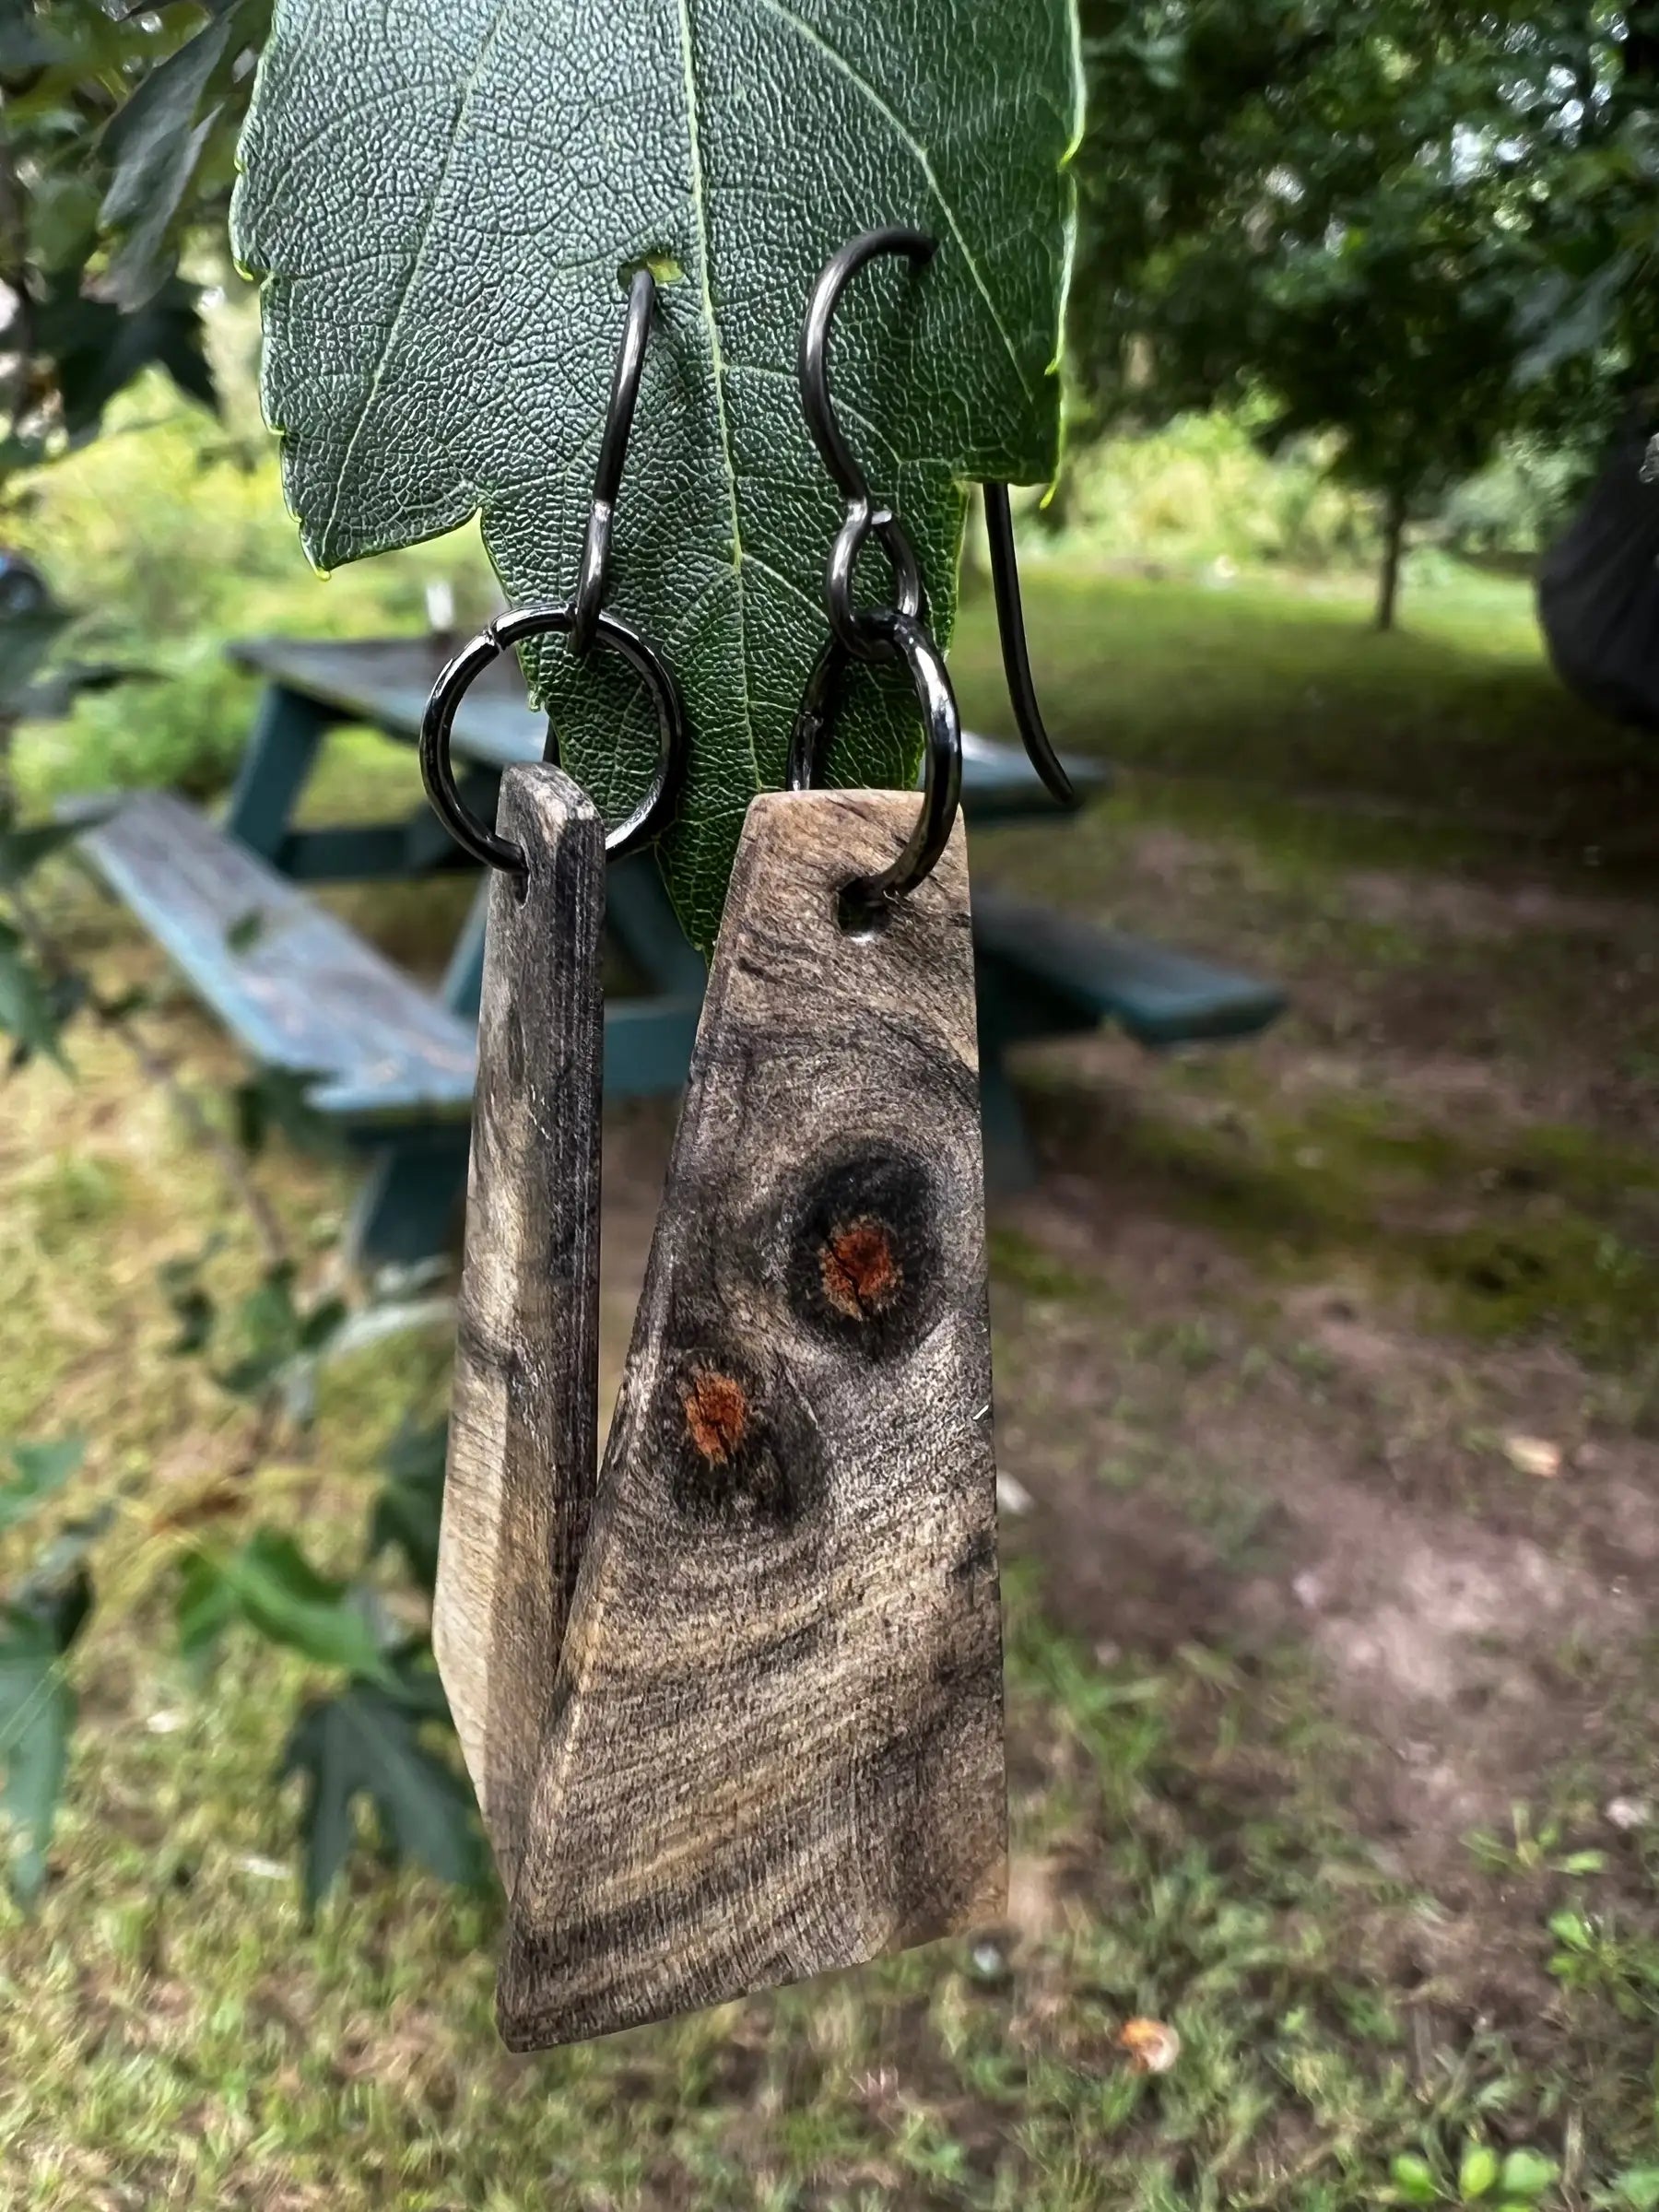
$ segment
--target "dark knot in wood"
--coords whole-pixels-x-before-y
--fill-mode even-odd
[[[819,1264],[824,1293],[830,1303],[856,1321],[888,1311],[900,1294],[904,1274],[889,1232],[881,1222],[861,1218],[834,1228],[821,1250]]]
[[[763,1363],[759,1368],[713,1334],[689,1345],[665,1374],[658,1397],[670,1497],[676,1509],[689,1521],[741,1541],[794,1527],[821,1502],[824,1488],[821,1445],[793,1396]]]
[[[682,1383],[681,1394],[688,1432],[695,1450],[712,1465],[725,1465],[735,1458],[750,1429],[749,1395],[742,1383],[731,1375],[711,1368],[698,1368]]]
[[[787,1231],[788,1297],[797,1317],[817,1333],[878,1360],[901,1353],[919,1339],[938,1313],[942,1293],[935,1182],[924,1160],[895,1146],[877,1142],[841,1155],[810,1173]]]

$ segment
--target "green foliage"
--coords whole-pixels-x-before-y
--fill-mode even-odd
[[[446,1880],[471,1885],[481,1879],[486,1864],[466,1784],[428,1738],[432,1726],[448,1726],[448,1710],[425,1640],[397,1633],[376,1593],[363,1581],[337,1581],[317,1573],[290,1535],[261,1530],[233,1555],[197,1552],[186,1565],[178,1618],[182,1649],[199,1663],[233,1621],[347,1677],[343,1688],[306,1702],[283,1750],[280,1775],[303,1779],[304,1892],[312,1909],[340,1875],[357,1833],[356,1806],[363,1800],[376,1816],[382,1850],[390,1859],[413,1858]],[[391,1544],[402,1548],[418,1584],[429,1594],[435,1566],[446,1430],[403,1426],[383,1461],[386,1478],[371,1508],[364,1563],[367,1568]]]
[[[303,1887],[308,1907],[315,1907],[344,1868],[357,1835],[359,1802],[373,1813],[383,1856],[413,1859],[449,1881],[477,1884],[487,1865],[468,1789],[441,1745],[449,1714],[426,1638],[399,1626],[366,1571],[388,1547],[399,1547],[429,1598],[435,1570],[446,1430],[404,1425],[386,1452],[384,1483],[371,1505],[361,1571],[350,1579],[321,1573],[290,1532],[259,1527],[237,1547],[195,1546],[179,1565],[175,1614],[180,1653],[200,1677],[219,1661],[226,1635],[240,1630],[336,1678],[337,1688],[306,1698],[282,1752],[278,1779],[302,1779]],[[0,1806],[9,1830],[10,1878],[19,1897],[38,1894],[64,1780],[76,1707],[64,1662],[92,1606],[88,1554],[109,1517],[73,1525],[46,1549],[35,1570],[0,1608]],[[15,1478],[0,1488],[0,1534],[43,1502],[80,1465],[79,1440],[12,1447]],[[195,1348],[204,1349],[212,1337],[211,1309]]]
[[[413,1859],[446,1881],[472,1887],[484,1879],[487,1863],[473,1815],[470,1794],[453,1769],[423,1741],[421,1722],[447,1715],[434,1677],[404,1672],[391,1694],[357,1682],[335,1698],[308,1703],[285,1747],[281,1775],[303,1779],[304,1891],[308,1906],[315,1908],[343,1870],[356,1838],[356,1805],[365,1799],[377,1818],[383,1854],[390,1860]]]
[[[216,203],[221,208],[232,171],[234,140],[241,124],[250,55],[262,44],[269,24],[270,0],[211,0],[206,23],[144,76],[133,95],[103,128],[100,149],[109,177],[99,216],[105,231],[118,241],[105,275],[104,288],[116,304],[131,312],[154,297],[168,282],[183,230]]]
[[[666,879],[692,937],[712,942],[747,799],[782,782],[792,718],[824,636],[819,584],[841,505],[806,433],[792,368],[809,288],[829,253],[866,224],[908,222],[938,235],[938,255],[920,275],[888,265],[863,280],[836,362],[840,395],[877,483],[916,538],[936,636],[948,640],[966,476],[1045,481],[1055,466],[1059,425],[1058,335],[1069,243],[1077,86],[1071,0],[964,9],[953,0],[748,14],[639,8],[596,15],[569,0],[382,6],[376,0],[281,1],[247,130],[235,222],[239,258],[267,276],[265,394],[309,551],[325,568],[483,516],[484,537],[514,604],[566,601],[578,573],[592,462],[623,323],[622,272],[649,259],[665,270],[617,524],[614,610],[665,643],[683,686],[696,742],[679,820],[664,847]],[[613,810],[644,786],[656,743],[631,683],[606,656],[576,666],[559,646],[531,655],[573,773]],[[837,772],[850,782],[905,782],[922,744],[908,688],[860,674],[848,702]],[[779,131],[820,159],[779,160]],[[600,110],[576,88],[604,84]]]
[[[208,1656],[225,1630],[234,1621],[323,1666],[338,1668],[388,1688],[395,1681],[372,1618],[347,1584],[322,1576],[311,1566],[291,1535],[261,1529],[235,1554],[194,1553],[183,1570],[177,1614],[181,1648],[187,1659],[199,1663]]]
[[[215,1373],[221,1386],[234,1395],[256,1398],[307,1374],[346,1321],[348,1311],[343,1300],[331,1295],[304,1305],[296,1299],[296,1268],[286,1260],[268,1268],[259,1287],[243,1300],[233,1321],[243,1349],[230,1366]]]
[[[190,397],[211,405],[215,394],[198,313],[200,288],[178,273],[180,247],[189,234],[223,218],[250,56],[265,32],[266,0],[235,0],[221,8],[106,9],[95,0],[24,0],[0,24],[0,280],[18,307],[0,345],[0,387],[5,418],[0,474],[37,463],[97,432],[111,401],[147,370],[159,367]]]
[[[1441,2158],[1436,2146],[1428,2156],[1416,2152],[1398,2153],[1390,2163],[1394,2202],[1406,2205],[1490,2206],[1497,2212],[1528,2212],[1550,2193],[1560,2173],[1557,2163],[1530,2147],[1521,2147],[1501,2156],[1486,2143],[1472,2140],[1465,2144],[1453,2166]]]
[[[7,1533],[62,1487],[78,1468],[85,1455],[85,1440],[73,1436],[53,1441],[14,1443],[8,1451],[14,1472],[10,1481],[0,1482],[0,1536]]]
[[[162,782],[206,799],[225,788],[245,747],[257,702],[256,683],[225,658],[227,641],[264,634],[340,635],[418,634],[425,625],[425,586],[438,578],[452,585],[460,620],[470,629],[495,610],[500,596],[475,534],[347,570],[321,587],[296,556],[291,521],[284,510],[275,456],[259,425],[252,376],[257,317],[245,294],[207,312],[225,413],[222,424],[182,406],[152,378],[112,407],[108,434],[29,479],[27,501],[9,524],[14,540],[40,559],[67,603],[88,610],[69,644],[87,657],[144,665],[153,678],[143,687],[79,694],[63,721],[23,723],[14,747],[18,787],[33,807],[68,793]]]
[[[46,1859],[66,1768],[76,1702],[64,1664],[91,1609],[92,1586],[84,1558],[92,1528],[70,1532],[48,1550],[31,1576],[0,1609],[0,1814],[12,1888],[25,1901],[37,1897],[45,1881]]]
[[[1263,410],[1250,406],[1177,416],[1156,430],[1111,434],[1076,449],[1068,463],[1059,520],[1046,518],[1066,554],[1186,569],[1223,562],[1244,568],[1271,562],[1311,571],[1352,569],[1372,557],[1378,540],[1371,502],[1329,477],[1330,441],[1295,441],[1269,457],[1253,432]],[[1029,526],[1031,541],[1044,518],[1040,512]]]
[[[1563,1909],[1551,1916],[1547,1925],[1559,1947],[1549,1960],[1550,1972],[1569,1990],[1597,1994],[1610,2001],[1626,2019],[1659,2021],[1659,1942],[1647,1935],[1624,1931],[1613,1921],[1573,1909]]]
[[[1380,494],[1394,524],[1418,513],[1488,461],[1508,430],[1528,425],[1553,441],[1611,426],[1619,376],[1651,368],[1654,327],[1643,270],[1655,207],[1651,100],[1637,34],[1605,12],[1548,5],[1427,8],[1400,0],[1088,0],[1084,15],[1093,124],[1083,157],[1086,249],[1071,340],[1086,382],[1105,415],[1155,420],[1221,399],[1265,395],[1265,441],[1333,432],[1335,466],[1346,479]]]
[[[13,1039],[12,1065],[18,1065],[37,1053],[43,1053],[65,1065],[59,1032],[61,1024],[50,978],[46,976],[21,933],[7,921],[0,919],[0,1034]]]
[[[416,1584],[429,1594],[436,1583],[441,1512],[447,1456],[448,1425],[441,1422],[423,1428],[406,1423],[394,1437],[384,1462],[386,1477],[377,1500],[370,1526],[368,1551],[371,1560],[393,1547],[401,1550]]]

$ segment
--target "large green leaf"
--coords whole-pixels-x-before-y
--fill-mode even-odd
[[[936,633],[948,637],[967,479],[1045,480],[1057,460],[1059,325],[1073,222],[1068,161],[1080,120],[1073,0],[279,0],[243,147],[234,230],[242,263],[266,276],[265,397],[309,551],[324,567],[450,529],[481,509],[486,541],[514,604],[569,598],[631,266],[646,259],[665,274],[618,523],[610,606],[659,639],[680,676],[694,727],[693,780],[664,857],[675,900],[694,938],[710,941],[748,797],[781,782],[791,718],[825,630],[818,585],[840,505],[806,436],[794,375],[799,324],[818,269],[849,235],[881,223],[910,222],[941,241],[926,272],[886,265],[862,277],[844,312],[835,358],[839,398],[878,493],[898,505],[921,551]],[[550,646],[535,670],[572,770],[613,814],[643,787],[654,743],[640,698],[608,661],[577,668]],[[859,680],[844,720],[837,780],[908,781],[920,749],[913,711],[900,691]]]
[[[420,1739],[420,1709],[376,1689],[356,1684],[336,1698],[307,1706],[285,1747],[280,1774],[303,1776],[304,1886],[308,1905],[314,1907],[336,1878],[356,1840],[356,1802],[366,1798],[375,1813],[385,1852],[394,1859],[413,1858],[447,1881],[470,1885],[481,1880],[485,1865],[469,1794],[453,1769]]]

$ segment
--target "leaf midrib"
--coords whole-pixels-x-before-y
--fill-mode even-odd
[[[703,317],[708,334],[715,408],[726,481],[731,528],[731,566],[737,594],[738,653],[745,740],[756,789],[763,785],[757,746],[748,663],[748,629],[747,598],[743,573],[744,549],[737,473],[727,409],[724,359],[713,298],[712,253],[700,143],[699,87],[690,0],[677,0],[687,115],[689,190],[697,234],[700,287]]]

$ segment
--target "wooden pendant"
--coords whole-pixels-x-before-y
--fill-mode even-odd
[[[605,827],[588,797],[556,767],[510,767],[502,777],[497,825],[525,851],[527,878],[498,872],[490,887],[451,1424],[432,1641],[465,1756],[505,1885],[515,1879],[544,1724],[593,1504],[597,1456],[599,1217],[603,1027],[600,946],[606,895]]]
[[[965,849],[959,827],[939,868],[875,935],[841,932],[836,897],[850,877],[884,866],[910,831],[916,800],[907,794],[830,793],[760,795],[748,811],[589,1540],[567,1627],[497,1993],[502,2035],[517,2050],[575,2041],[869,1959],[999,1917],[1006,1890],[1000,1626],[973,975]]]

